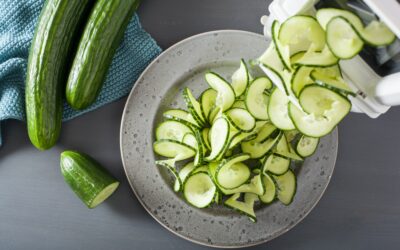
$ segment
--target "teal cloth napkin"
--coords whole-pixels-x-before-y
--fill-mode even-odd
[[[7,119],[25,120],[25,101],[24,94],[26,69],[30,45],[33,37],[35,28],[44,0],[0,0],[0,122]],[[73,111],[65,102],[64,107],[63,120],[65,121],[92,110],[118,99],[129,93],[135,81],[148,64],[161,52],[160,48],[148,33],[143,30],[141,26],[137,15],[135,15],[130,22],[125,33],[124,38],[114,57],[102,90],[96,102],[84,111]],[[1,133],[0,135],[0,146],[1,144]]]

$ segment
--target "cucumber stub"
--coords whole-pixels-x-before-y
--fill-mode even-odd
[[[101,165],[88,155],[74,151],[64,151],[61,155],[60,163],[62,175],[67,183],[78,197],[90,208],[94,208],[108,198],[116,190],[120,183],[105,169]]]

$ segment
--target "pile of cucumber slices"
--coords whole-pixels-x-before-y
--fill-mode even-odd
[[[171,171],[175,178],[174,191],[181,192],[188,203],[198,208],[205,208],[214,203],[223,204],[248,216],[252,221],[256,221],[254,206],[257,201],[268,205],[276,199],[286,205],[292,203],[296,190],[295,162],[302,162],[304,158],[312,155],[317,148],[320,137],[329,134],[348,113],[352,107],[348,97],[354,95],[353,90],[344,82],[338,63],[340,59],[350,58],[358,53],[364,43],[381,46],[391,43],[395,37],[381,22],[374,22],[365,27],[355,14],[343,10],[331,9],[322,9],[317,12],[317,19],[310,16],[293,16],[281,24],[274,21],[271,32],[273,39],[269,47],[261,57],[251,62],[253,66],[258,65],[266,74],[262,76],[253,77],[245,61],[241,59],[240,66],[233,74],[230,83],[214,72],[205,73],[205,79],[209,87],[197,99],[187,87],[182,93],[188,110],[174,109],[164,112],[164,121],[157,126],[155,133],[156,140],[152,146],[157,154],[166,158],[155,162]],[[182,167],[178,167],[177,161],[185,161]]]

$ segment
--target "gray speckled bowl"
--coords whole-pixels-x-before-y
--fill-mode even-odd
[[[248,218],[221,206],[216,206],[205,209],[196,209],[185,203],[180,196],[172,190],[173,178],[162,168],[157,167],[154,163],[156,157],[152,149],[154,127],[162,118],[162,112],[171,107],[185,107],[181,93],[182,88],[188,86],[197,95],[208,86],[203,79],[204,72],[210,69],[219,73],[228,79],[238,65],[240,58],[249,59],[256,58],[265,50],[269,43],[262,35],[240,31],[214,31],[191,37],[171,47],[158,57],[143,73],[136,83],[126,103],[121,125],[120,140],[122,159],[128,180],[134,192],[145,209],[163,226],[177,235],[194,242],[208,246],[229,248],[242,247],[259,244],[272,239],[288,231],[306,216],[318,202],[328,184],[334,168],[337,152],[337,130],[323,138],[316,153],[311,158],[307,159],[298,172],[298,180],[297,193],[292,204],[286,207],[278,202],[268,206],[258,207],[256,211],[258,222],[253,224]]]

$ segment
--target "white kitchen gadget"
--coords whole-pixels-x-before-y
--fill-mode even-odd
[[[296,14],[315,15],[317,9],[333,7],[348,10],[355,13],[367,24],[373,20],[378,19],[386,24],[397,37],[397,38],[391,45],[382,47],[374,48],[365,46],[358,56],[348,60],[341,60],[340,63],[344,78],[357,95],[354,97],[349,97],[352,102],[352,111],[366,113],[370,118],[375,118],[384,113],[392,106],[400,105],[400,4],[400,0],[295,0],[274,0],[269,6],[270,15],[261,17],[261,21],[264,26],[264,35],[270,38],[271,36],[270,32],[273,21],[278,20],[281,24],[288,18]]]

